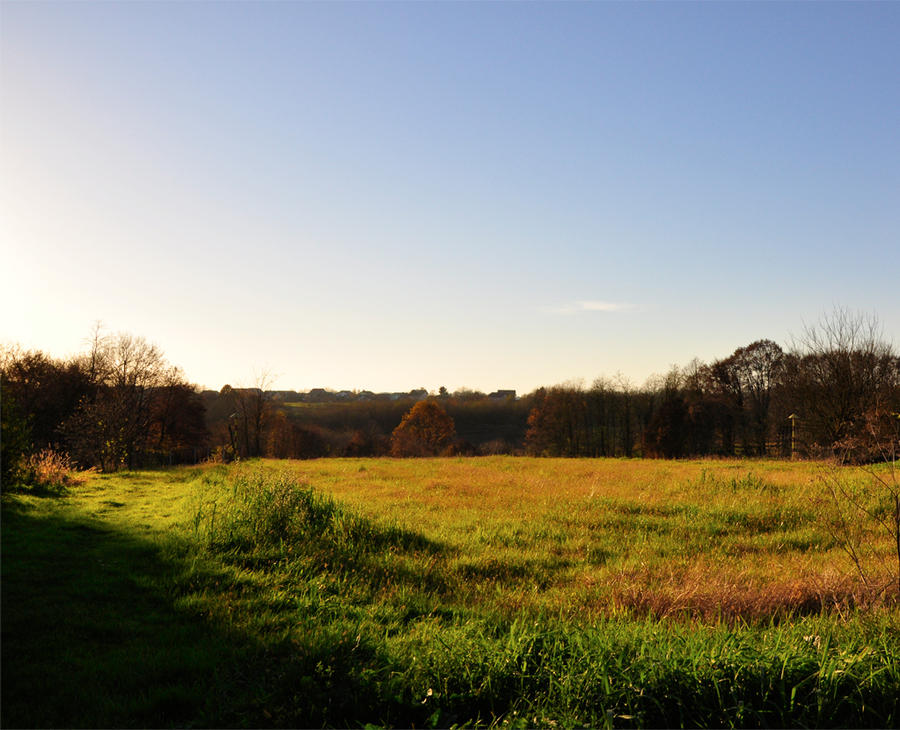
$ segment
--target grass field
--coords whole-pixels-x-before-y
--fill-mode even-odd
[[[59,497],[22,492],[4,495],[2,533],[2,722],[4,726],[451,726],[897,726],[900,713],[900,617],[896,608],[871,603],[827,525],[830,519],[817,464],[757,461],[562,460],[494,457],[473,459],[269,461],[93,476]],[[874,552],[888,554],[891,546],[871,535]]]

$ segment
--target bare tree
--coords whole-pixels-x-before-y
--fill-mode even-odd
[[[93,396],[84,399],[76,413],[62,426],[73,451],[81,463],[97,463],[104,470],[114,470],[122,466],[135,467],[146,444],[150,429],[152,400],[158,389],[164,385],[167,366],[161,351],[143,338],[124,333],[103,337],[98,326],[93,333],[89,355],[85,356],[84,363],[96,388]]]
[[[97,319],[90,334],[85,340],[88,347],[88,352],[79,358],[82,369],[87,375],[90,382],[94,385],[103,384],[108,376],[109,359],[108,355],[111,342],[111,335],[104,333],[103,323]]]
[[[891,345],[883,339],[883,333],[876,317],[853,313],[845,309],[837,309],[830,315],[823,317],[817,325],[807,326],[794,347],[791,371],[786,374],[787,387],[804,423],[810,440],[821,448],[838,452],[841,443],[864,432],[866,418],[873,412],[900,411],[900,362]]]
[[[235,454],[245,458],[264,456],[265,433],[269,425],[272,410],[267,391],[270,387],[273,377],[268,371],[264,370],[256,376],[254,386],[241,388],[231,388],[229,392],[233,407],[229,430]]]

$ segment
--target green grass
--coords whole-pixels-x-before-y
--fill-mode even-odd
[[[61,496],[4,494],[2,532],[2,719],[3,726],[453,726],[897,726],[900,715],[900,622],[896,608],[854,606],[846,578],[838,583],[840,552],[817,526],[811,466],[770,463],[493,459],[339,460],[276,462],[95,476]]]
[[[210,712],[208,673],[240,652],[239,646],[207,623],[200,614],[180,609],[171,591],[173,581],[184,569],[180,562],[167,559],[154,541],[66,504],[46,504],[44,500],[19,500],[4,504],[2,562],[2,717],[4,726],[145,726],[178,724],[188,715],[199,720]]]

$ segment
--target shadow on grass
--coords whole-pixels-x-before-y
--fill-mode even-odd
[[[4,494],[16,494],[41,498],[58,498],[65,497],[68,493],[67,487],[61,484],[26,484],[20,483],[8,488],[4,486]]]
[[[2,727],[44,727],[301,726],[353,724],[355,718],[398,716],[397,700],[380,701],[378,687],[389,672],[377,648],[330,627],[322,627],[297,641],[274,640],[268,643],[208,620],[195,609],[179,608],[179,577],[190,571],[192,581],[201,591],[214,592],[221,576],[163,556],[159,544],[111,529],[108,524],[67,514],[65,508],[48,512],[4,499],[2,521]]]
[[[233,658],[235,647],[197,618],[177,612],[162,590],[153,586],[168,570],[154,545],[111,530],[102,523],[67,518],[60,512],[50,515],[26,509],[15,501],[3,503],[2,562],[2,724],[7,727],[76,726],[175,725],[202,719],[210,709],[211,670]]]

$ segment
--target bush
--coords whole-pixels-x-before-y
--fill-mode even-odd
[[[22,481],[27,484],[42,491],[53,492],[61,492],[72,486],[81,482],[75,468],[75,464],[67,454],[54,451],[50,449],[44,449],[38,453],[31,455],[25,462]]]

